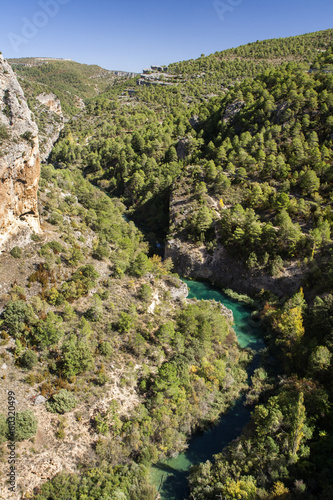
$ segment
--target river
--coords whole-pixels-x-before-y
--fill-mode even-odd
[[[151,469],[151,481],[158,489],[162,500],[185,500],[187,496],[187,478],[190,467],[206,460],[212,459],[213,455],[221,452],[223,448],[240,434],[242,429],[250,419],[250,410],[243,406],[244,396],[241,396],[226,414],[222,416],[217,426],[193,437],[190,441],[187,450],[175,457],[154,465]],[[189,286],[189,293],[188,298],[193,298],[219,301],[232,310],[234,317],[234,323],[233,327],[236,333],[238,341],[241,347],[248,347],[257,352],[264,347],[261,328],[251,319],[251,308],[235,300],[230,298],[215,287],[205,282],[183,280]],[[248,368],[248,375],[252,373],[258,361],[258,355]]]

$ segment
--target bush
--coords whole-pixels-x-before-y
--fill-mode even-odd
[[[52,241],[48,243],[49,248],[51,248],[55,254],[61,253],[63,251],[63,247],[62,246],[59,242],[55,241]]]
[[[86,339],[79,340],[73,335],[63,344],[62,349],[62,366],[64,375],[68,378],[78,374],[82,373],[91,369],[94,367],[94,359],[92,353],[91,346]]]
[[[20,364],[21,366],[30,370],[37,364],[38,360],[38,358],[35,352],[29,349],[23,353],[23,354],[20,359]]]
[[[107,341],[103,341],[99,346],[99,350],[101,354],[107,358],[109,358],[112,356],[113,352],[113,348],[111,343]]]
[[[96,285],[96,281],[99,277],[99,273],[96,270],[93,265],[88,264],[87,266],[82,266],[74,272],[69,282],[74,282],[76,285],[76,290],[77,296],[82,296],[90,290]]]
[[[16,246],[15,247],[14,246],[10,252],[11,256],[15,258],[21,258],[22,254],[22,249],[20,247]]]
[[[61,214],[56,212],[53,212],[50,216],[48,220],[49,223],[53,225],[58,225],[62,223],[63,222],[63,218]]]
[[[133,324],[133,319],[128,313],[122,312],[121,312],[117,325],[118,331],[122,333],[128,333],[131,328]]]
[[[16,338],[20,338],[22,334],[26,335],[28,331],[26,325],[33,323],[35,319],[36,319],[31,306],[26,304],[23,300],[19,300],[15,301],[10,301],[7,305],[3,314],[4,321],[4,325],[8,330],[9,334]]]
[[[4,415],[0,414],[0,444],[1,444],[7,440],[8,426],[6,419],[6,418]]]
[[[137,277],[140,277],[151,271],[152,267],[152,266],[147,255],[142,252],[141,251],[132,264],[131,269],[131,274]]]
[[[94,258],[98,260],[100,260],[107,259],[110,255],[110,248],[108,243],[106,242],[100,242],[97,247],[93,255]]]
[[[152,287],[147,284],[142,284],[139,290],[138,297],[144,302],[148,302],[150,299],[152,295]]]
[[[22,441],[28,439],[36,434],[37,430],[37,420],[34,415],[34,413],[30,410],[25,410],[25,411],[17,413],[15,419],[15,441]]]
[[[6,127],[2,125],[0,125],[0,141],[3,140],[8,139],[9,137],[9,135]]]
[[[77,406],[77,399],[70,392],[65,389],[61,389],[57,394],[53,395],[52,399],[46,403],[47,410],[53,413],[63,414],[70,411]]]
[[[27,131],[22,134],[21,133],[21,138],[22,138],[28,142],[32,148],[34,146],[34,142],[33,140],[35,137],[31,131]]]

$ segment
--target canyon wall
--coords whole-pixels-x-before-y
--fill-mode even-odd
[[[41,233],[37,204],[37,192],[40,173],[40,159],[38,135],[38,128],[27,105],[22,89],[11,67],[0,53],[0,251],[7,250],[16,245],[23,246],[29,242],[32,233]]]

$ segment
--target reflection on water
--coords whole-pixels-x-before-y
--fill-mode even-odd
[[[242,429],[248,422],[250,418],[250,411],[243,405],[244,397],[240,397],[226,415],[222,416],[217,426],[193,437],[190,441],[188,449],[176,457],[154,465],[151,469],[151,476],[152,482],[158,488],[162,500],[185,500],[187,492],[187,475],[191,466],[212,459],[213,455],[221,452],[223,448],[240,434]],[[264,347],[260,326],[251,318],[251,308],[230,298],[208,283],[184,280],[189,288],[188,298],[193,298],[219,301],[232,310],[234,317],[234,328],[240,347],[248,347],[256,351]],[[258,355],[248,368],[248,374],[252,373],[258,362]]]

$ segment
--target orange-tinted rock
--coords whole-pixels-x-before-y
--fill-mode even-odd
[[[37,202],[37,192],[40,173],[40,160],[38,136],[38,128],[27,105],[23,92],[12,69],[0,53],[0,251],[9,249],[16,245],[23,246],[29,242],[32,233],[41,233],[40,229]]]

